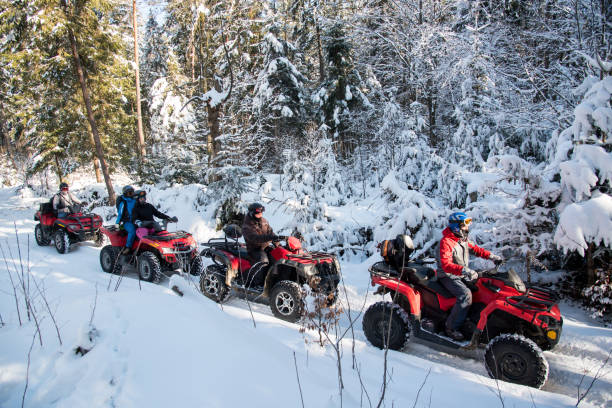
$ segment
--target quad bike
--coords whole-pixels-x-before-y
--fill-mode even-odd
[[[131,254],[127,255],[122,254],[127,238],[127,231],[114,225],[100,227],[101,232],[109,238],[110,244],[103,247],[100,253],[100,263],[103,270],[108,273],[120,274],[124,266],[135,267],[141,279],[150,282],[156,282],[168,271],[188,272],[193,275],[199,275],[204,269],[202,260],[198,253],[197,243],[190,233],[184,231],[168,232],[167,227],[168,220],[164,220],[163,227],[161,231],[135,239]]]
[[[292,236],[284,237],[285,245],[269,246],[266,250],[269,259],[274,261],[269,265],[258,263],[254,265],[248,260],[246,246],[238,241],[242,234],[239,226],[231,224],[224,228],[225,238],[216,238],[200,245],[207,247],[202,251],[201,256],[212,259],[214,263],[206,268],[205,273],[200,276],[200,289],[204,295],[219,303],[225,301],[233,288],[235,293],[255,297],[255,301],[269,301],[270,308],[276,317],[289,322],[297,322],[304,312],[304,300],[305,295],[302,285],[307,284],[315,291],[327,297],[329,303],[334,302],[340,277],[340,265],[335,255],[319,252],[307,252],[302,249],[300,239]],[[261,267],[268,268],[263,286],[255,286],[250,283],[254,274],[260,272],[265,273],[265,269],[261,271],[256,269]]]
[[[444,334],[445,321],[456,300],[436,279],[435,261],[411,260],[401,268],[395,268],[384,262],[378,262],[370,267],[371,283],[379,286],[377,293],[391,293],[392,302],[384,301],[372,304],[363,316],[363,329],[367,338],[375,347],[397,350],[403,348],[411,333],[417,338],[456,349],[471,349],[485,345],[485,363],[489,377],[538,388],[542,387],[548,377],[548,365],[541,350],[551,350],[559,341],[561,335],[563,320],[557,304],[558,298],[551,291],[533,286],[528,288],[514,271],[500,272],[496,269],[479,273],[479,279],[466,285],[472,290],[473,302],[467,319],[461,330],[468,341],[461,342],[452,340]]]
[[[53,240],[56,250],[61,254],[65,254],[69,252],[71,245],[84,241],[93,240],[97,246],[101,246],[103,242],[103,235],[99,232],[102,225],[102,219],[99,215],[91,213],[83,213],[80,205],[69,206],[70,214],[64,218],[58,218],[56,213],[53,208],[50,202],[40,204],[39,210],[35,213],[34,220],[39,222],[35,227],[35,237],[36,241],[39,246],[47,246]]]

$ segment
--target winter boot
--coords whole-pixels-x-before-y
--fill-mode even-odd
[[[456,341],[460,341],[464,340],[464,337],[462,333],[457,330],[453,330],[453,329],[447,327],[445,331],[446,335],[451,338],[451,339]]]

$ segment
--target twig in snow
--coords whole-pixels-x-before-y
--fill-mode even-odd
[[[22,402],[21,407],[24,408],[25,404],[25,399],[28,387],[29,379],[29,373],[31,358],[31,351],[32,351],[36,336],[36,331],[33,335],[32,340],[27,356],[27,361],[26,376],[25,385],[22,397]]]
[[[49,305],[43,290],[41,290],[35,278],[33,276],[32,280],[34,283],[38,291],[41,296],[50,316],[55,327],[59,342],[60,346],[62,345],[62,341],[60,333],[59,328],[55,319],[55,317]],[[28,267],[28,274],[30,274],[29,265]]]
[[[431,367],[430,367],[423,381],[418,390],[413,406],[413,408],[416,408],[416,405],[418,401],[419,397],[420,394],[427,381],[428,378],[431,372]]]
[[[302,390],[300,381],[298,369],[297,364],[295,351],[293,351],[294,365],[295,367],[297,380],[300,393],[301,401],[302,408],[304,408],[304,403]]]
[[[98,291],[97,287],[97,283],[96,282],[95,289],[95,295],[94,302],[90,318],[89,325],[90,326],[92,326],[96,308],[97,302]]]
[[[19,304],[17,295],[16,291],[16,287],[13,280],[12,275],[10,271],[4,250],[0,244],[0,250],[2,253],[3,258],[5,262],[7,273],[8,273],[12,288],[13,288],[13,294],[14,296],[17,313],[19,324],[21,326],[22,326],[22,322],[20,314]]]
[[[593,377],[586,391],[581,395],[580,392],[580,387],[586,375],[586,372],[582,377],[580,382],[578,385],[578,397],[576,405],[577,408],[580,403],[588,394],[597,380],[606,374],[601,372],[607,364],[610,359],[612,352],[612,348],[608,354],[606,358]]]

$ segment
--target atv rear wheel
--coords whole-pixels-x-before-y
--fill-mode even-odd
[[[408,314],[397,304],[390,302],[382,301],[374,304],[369,307],[364,315],[362,324],[365,336],[373,346],[383,349],[386,347],[393,350],[398,350],[402,349],[409,339],[412,328]]]
[[[100,263],[102,268],[105,272],[110,273],[114,272],[115,264],[117,261],[120,250],[121,249],[117,247],[113,247],[112,245],[107,245],[101,250],[100,255]]]
[[[531,340],[523,336],[516,334],[502,334],[492,339],[488,344],[485,351],[485,365],[490,377],[509,382],[525,385],[536,388],[541,388],[547,380],[548,372],[548,364],[540,348]]]
[[[42,226],[40,223],[35,226],[35,239],[38,245],[41,246],[47,246],[49,243],[49,239],[46,238],[43,231]]]
[[[189,267],[189,273],[193,276],[200,276],[204,270],[204,265],[202,259],[197,253],[196,255],[191,261]]]
[[[140,278],[142,280],[150,282],[154,282],[158,280],[161,276],[161,265],[159,260],[155,254],[151,252],[147,251],[138,256],[137,261],[137,267]]]
[[[200,289],[203,294],[217,303],[222,303],[227,297],[229,293],[229,289],[225,282],[225,272],[224,268],[218,265],[209,265],[204,272],[200,276]]]
[[[279,282],[272,288],[270,298],[270,307],[273,313],[278,318],[290,322],[297,322],[301,317],[304,310],[303,295],[302,290],[296,282],[285,280]]]
[[[70,239],[68,234],[64,229],[59,229],[55,232],[54,237],[55,247],[59,254],[65,254],[69,252],[70,248]]]

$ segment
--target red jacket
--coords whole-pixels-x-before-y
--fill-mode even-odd
[[[469,251],[473,252],[476,256],[487,259],[489,258],[491,253],[484,249],[479,247],[467,239],[458,238],[448,227],[443,232],[443,237],[440,242],[439,249],[440,265],[443,271],[448,274],[461,276],[464,266],[469,266]]]

